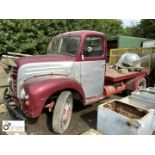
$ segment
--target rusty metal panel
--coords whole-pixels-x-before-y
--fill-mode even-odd
[[[148,101],[141,100],[136,98],[132,96],[128,96],[126,97],[125,97],[119,100],[120,101],[127,104],[137,106],[135,107],[139,107],[145,109],[155,109],[155,101],[154,103],[150,102],[149,103],[149,99]]]
[[[132,96],[128,96],[126,97],[125,97],[119,100],[120,101],[127,104],[137,106],[135,107],[139,107],[145,109],[153,109],[155,113],[155,102],[151,102],[150,100],[144,101],[146,100],[139,99]],[[154,112],[153,119],[153,126],[155,130],[155,114]],[[147,88],[147,90],[154,91],[155,89],[153,88]]]
[[[145,109],[137,107],[133,105],[131,105],[115,100],[99,105],[98,109],[97,124],[97,130],[102,133],[110,135],[146,135],[151,134],[153,133],[154,125],[155,123],[153,122],[154,110],[150,109]]]
[[[132,92],[131,96],[136,98],[140,100],[142,100],[146,102],[148,102],[155,103],[155,88],[149,88],[147,89],[139,90]]]

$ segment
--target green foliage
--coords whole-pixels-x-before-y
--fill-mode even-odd
[[[130,28],[130,32],[132,35],[140,37],[149,38],[155,39],[155,19],[142,19],[139,24]]]
[[[82,30],[94,30],[98,31],[103,32],[108,36],[120,34],[122,34],[124,30],[123,29],[121,20],[107,19],[102,20],[92,19],[80,19],[76,20],[74,19],[66,20],[68,19],[60,20],[61,19],[55,20],[47,20],[49,19],[43,20],[36,20],[30,19],[32,20],[21,19],[23,20],[0,20],[0,51],[1,51],[0,55],[5,54],[9,51],[11,52],[15,52],[31,54],[41,54],[46,53],[47,46],[50,39],[54,36],[60,33],[67,32],[65,31]]]
[[[106,36],[109,36],[121,34],[123,33],[122,21],[121,20],[113,19],[101,19],[103,20],[99,19],[98,20],[96,19],[83,19],[79,20],[67,20],[67,26],[69,31],[74,30],[93,30],[97,31],[104,32]]]

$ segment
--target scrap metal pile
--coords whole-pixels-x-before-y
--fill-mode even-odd
[[[135,71],[141,71],[146,68],[150,69],[154,69],[155,67],[155,48],[124,48],[120,49],[111,49],[110,52],[110,60],[109,64],[113,66],[117,71],[121,73],[125,73]]]
[[[7,78],[10,71],[13,63],[14,61],[15,60],[20,57],[31,56],[31,55],[26,54],[22,54],[10,52],[8,52],[7,55],[2,55],[2,57],[0,61],[0,105],[3,101],[3,93],[6,88],[7,86],[8,88],[8,83]]]

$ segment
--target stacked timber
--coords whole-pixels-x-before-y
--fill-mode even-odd
[[[3,93],[6,88],[7,86],[8,88],[7,75],[7,74],[3,68],[0,62],[0,105],[3,101]]]

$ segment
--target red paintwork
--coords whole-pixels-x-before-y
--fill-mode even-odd
[[[138,89],[139,84],[144,77],[145,79],[145,76],[141,76],[134,78],[128,81],[127,81],[125,85],[126,85],[126,90],[128,90],[133,91]]]
[[[50,54],[46,55],[40,55],[34,56],[22,57],[16,60],[15,62],[17,66],[18,67],[19,67],[24,64],[32,63],[45,62],[57,62],[66,61],[64,62],[69,61],[75,61],[76,59],[75,57],[67,56],[68,55],[56,54]]]
[[[60,91],[67,90],[74,90],[78,92],[81,96],[83,104],[86,105],[90,104],[105,98],[105,94],[87,99],[85,97],[84,92],[81,85],[75,80],[67,76],[59,75],[45,75],[43,76],[34,77],[29,79],[28,79],[24,82],[24,86],[25,92],[29,95],[29,99],[30,105],[25,105],[23,100],[22,102],[21,100],[22,107],[23,112],[27,115],[26,116],[34,118],[39,116],[41,113],[45,103],[49,97],[50,96],[55,93]],[[103,33],[98,32],[94,31],[75,31],[73,32],[69,32],[61,34],[59,35],[66,36],[80,36],[80,46],[75,56],[75,57],[70,56],[66,55],[58,54],[43,55],[37,56],[23,57],[16,60],[17,69],[24,64],[30,63],[49,62],[60,62],[65,61],[63,62],[69,61],[89,61],[106,60],[107,46],[106,38]],[[94,36],[92,37],[98,36],[103,38],[103,55],[99,57],[86,57],[82,60],[82,51],[84,42],[86,37],[88,37],[89,36]],[[110,76],[106,76],[106,81],[114,82],[130,79],[128,78],[133,78],[146,75],[146,72],[138,72],[132,74],[119,76],[121,77],[114,78]],[[124,89],[124,84],[121,88],[123,88],[118,90],[122,91]],[[116,93],[116,90],[113,92]],[[119,92],[117,89],[117,93]]]
[[[41,62],[51,62],[58,61],[56,62],[63,61],[82,61],[82,58],[81,58],[83,46],[84,41],[87,36],[99,36],[103,38],[103,45],[104,49],[103,53],[104,53],[102,57],[86,58],[85,57],[85,61],[100,60],[106,60],[107,47],[106,38],[103,33],[98,32],[94,31],[89,31],[83,30],[85,31],[77,31],[69,32],[61,34],[59,35],[66,36],[77,36],[81,37],[80,42],[80,46],[77,53],[75,57],[59,54],[54,54],[44,55],[34,56],[22,57],[16,60],[15,62],[17,66],[18,67],[19,67],[24,64],[30,63]]]
[[[141,76],[145,76],[146,75],[146,71],[141,71],[143,72],[135,72],[137,73],[133,72],[135,73],[130,72],[132,73],[125,75],[126,74],[122,74],[122,76],[116,77],[110,76],[106,76],[105,79],[108,83],[110,81],[114,83],[117,82],[125,80],[132,78],[138,77]]]
[[[85,101],[84,106],[90,105],[96,102],[104,99],[105,98],[107,97],[104,95],[99,95],[101,96],[90,97],[92,98],[87,98]]]
[[[108,97],[121,92],[125,90],[125,85],[123,82],[118,86],[109,85],[104,87],[104,95]]]
[[[30,101],[30,105],[29,106],[25,106],[22,101],[23,109],[23,110],[28,117],[38,117],[41,113],[43,108],[46,101],[49,97],[50,96],[55,93],[62,90],[74,90],[78,92],[81,96],[83,102],[84,102],[85,96],[80,84],[78,82],[71,78],[66,76],[56,75],[48,75],[44,76],[40,76],[36,77],[26,80],[24,84],[24,88],[27,94],[30,96],[29,101]]]
[[[102,37],[103,41],[103,56],[99,57],[89,57],[89,58],[87,57],[86,56],[84,61],[91,61],[95,60],[93,61],[98,60],[106,60],[107,54],[107,41],[105,35],[102,33],[94,31],[82,31],[83,33],[84,34],[80,33],[82,34],[81,37],[81,41],[79,50],[78,55],[78,59],[79,61],[83,61],[81,56],[82,54],[83,45],[86,37],[91,37],[91,36],[95,37],[99,36],[97,37]]]
[[[54,93],[58,91],[61,91],[65,89],[73,89],[77,91],[81,96],[83,103],[88,103],[93,100],[86,100],[89,102],[85,102],[85,97],[84,92],[80,84],[75,80],[66,76],[61,76],[55,75],[53,76],[47,75],[45,76],[41,76],[34,78],[29,79],[25,81],[24,86],[24,88],[26,92],[29,96],[30,106],[25,106],[24,101],[20,101],[23,107],[22,111],[23,110],[28,117],[38,117],[42,111],[42,110],[47,99],[50,96]],[[98,32],[94,31],[89,31],[83,30],[85,31],[77,31],[69,32],[61,34],[59,35],[66,36],[79,36],[80,38],[80,46],[77,52],[75,57],[69,56],[68,55],[56,54],[43,55],[35,56],[23,57],[16,60],[15,62],[17,66],[17,71],[22,65],[30,63],[46,62],[50,62],[75,61],[83,61],[81,56],[82,54],[83,44],[85,40],[86,37],[91,36],[98,37],[96,36],[102,37],[103,41],[103,54],[101,57],[85,58],[84,62],[85,61],[107,60],[106,59],[106,53],[107,47],[106,38],[103,33]],[[97,101],[99,97],[96,97]],[[95,97],[94,97],[93,102],[95,98]],[[15,76],[14,79],[16,79]]]

